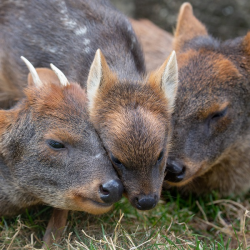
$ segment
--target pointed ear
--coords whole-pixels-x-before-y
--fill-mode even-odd
[[[99,90],[104,88],[108,86],[107,85],[112,83],[113,81],[114,83],[115,76],[111,71],[108,66],[105,58],[100,49],[99,48],[96,52],[95,56],[90,69],[87,82],[87,96],[89,101],[89,105],[90,109],[92,109],[94,104],[95,97],[97,96]]]
[[[183,3],[180,9],[177,22],[177,25],[174,37],[174,48],[177,52],[181,49],[185,42],[186,42],[198,36],[207,36],[208,34],[206,29],[204,25],[193,15],[193,11],[192,7],[190,3]]]
[[[53,83],[56,84],[61,85],[59,80],[57,76],[52,70],[45,68],[36,68],[36,71],[40,79],[43,84],[49,83]],[[31,73],[29,73],[28,78],[28,84],[29,86],[33,86],[35,85],[32,77]]]
[[[250,54],[250,32],[248,32],[246,36],[243,38],[242,45],[245,53],[249,56]]]
[[[160,88],[164,93],[166,98],[167,98],[169,105],[171,109],[174,105],[178,87],[178,67],[177,62],[176,55],[175,51],[173,51],[168,58],[159,69],[159,70],[153,73],[150,77],[151,79],[155,79],[151,82],[153,82],[153,87],[160,87]]]

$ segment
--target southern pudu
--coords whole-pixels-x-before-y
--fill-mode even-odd
[[[50,62],[56,64],[65,74],[71,82],[76,82],[87,89],[88,107],[91,121],[99,135],[108,154],[123,184],[125,193],[132,205],[139,209],[144,210],[153,208],[158,202],[163,182],[169,142],[171,138],[171,116],[174,104],[178,77],[176,57],[174,52],[163,64],[159,70],[146,77],[143,54],[130,23],[127,18],[112,7],[108,1],[77,0],[51,1],[46,0],[36,1],[14,1],[6,0],[0,2],[0,32],[1,36],[0,43],[0,87],[3,94],[0,101],[8,107],[10,97],[12,102],[19,99],[23,94],[22,90],[27,71],[18,59],[21,54],[30,59],[35,67],[48,67]]]
[[[250,32],[245,36],[221,42],[208,35],[206,28],[193,14],[192,7],[189,3],[184,3],[180,9],[173,46],[176,51],[179,69],[179,85],[173,117],[173,136],[167,166],[166,185],[175,185],[185,192],[193,192],[197,194],[201,194],[216,190],[222,195],[236,194],[246,191],[250,188],[250,88]]]
[[[121,198],[123,191],[123,187],[110,161],[94,128],[89,120],[86,94],[79,84],[69,83],[66,78],[56,67],[52,66],[55,71],[60,77],[60,81],[51,69],[37,69],[37,72],[27,60],[23,58],[30,69],[29,82],[28,87],[24,89],[24,97],[9,110],[0,110],[0,216],[8,216],[17,214],[24,209],[37,204],[46,204],[56,208],[54,212],[44,239],[49,246],[51,233],[58,234],[56,230],[64,229],[67,217],[67,210],[85,211],[94,214],[104,213],[110,210],[113,203]]]

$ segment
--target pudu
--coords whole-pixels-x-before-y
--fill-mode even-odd
[[[46,204],[59,209],[84,211],[94,214],[104,213],[110,210],[113,203],[121,198],[123,191],[123,187],[112,166],[98,136],[89,120],[86,92],[77,84],[68,82],[62,72],[52,65],[54,71],[47,69],[37,69],[37,72],[27,60],[23,58],[30,70],[29,85],[24,91],[25,96],[12,108],[8,110],[0,110],[0,216],[14,215],[31,206],[41,204]],[[67,211],[56,211],[64,214],[63,219],[58,227],[63,227],[67,217]],[[48,228],[49,233],[54,229]],[[49,239],[45,240],[49,245]]]
[[[174,49],[176,50],[179,68],[179,86],[176,101],[175,111],[173,115],[173,134],[171,151],[168,159],[166,180],[169,185],[176,185],[186,192],[193,192],[200,194],[216,190],[222,195],[237,194],[246,191],[250,188],[250,118],[249,114],[250,108],[250,32],[245,36],[221,42],[209,36],[205,27],[193,14],[192,7],[189,3],[184,3],[181,7],[174,39]]]

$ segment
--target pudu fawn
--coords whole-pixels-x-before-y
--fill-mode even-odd
[[[85,211],[94,214],[104,213],[110,210],[113,203],[121,198],[123,191],[123,187],[112,166],[98,136],[89,120],[87,98],[84,90],[77,84],[68,82],[67,78],[54,66],[51,66],[59,76],[59,80],[54,72],[48,69],[37,69],[37,72],[27,60],[23,58],[30,70],[29,85],[24,91],[25,97],[9,110],[0,110],[0,216],[13,215],[30,206],[40,204],[45,204],[64,210],[55,210],[45,236],[45,243],[50,244],[50,233],[64,227],[67,219],[67,210]]]
[[[113,8],[108,1],[76,0],[45,1],[16,1],[5,0],[0,3],[1,18],[0,27],[0,32],[2,39],[0,39],[0,76],[2,96],[1,101],[6,105],[6,96],[15,102],[22,94],[23,83],[27,72],[18,58],[21,54],[30,59],[35,67],[48,67],[49,62],[56,64],[63,71],[70,81],[76,82],[87,89],[87,97],[89,101],[90,120],[98,133],[109,156],[123,184],[127,196],[132,205],[141,210],[151,209],[156,205],[159,199],[164,177],[169,142],[171,138],[171,116],[177,89],[177,82],[178,76],[175,52],[166,60],[158,71],[146,77],[143,55],[133,30],[127,18]]]
[[[250,32],[245,36],[221,42],[209,36],[205,27],[193,14],[192,7],[189,3],[185,3],[181,6],[174,38],[174,48],[177,53],[179,72],[179,85],[176,102],[175,111],[173,115],[173,134],[171,151],[167,163],[167,171],[166,180],[168,184],[178,186],[185,192],[193,192],[200,194],[214,190],[218,190],[222,195],[235,194],[247,191],[250,187],[250,70]]]

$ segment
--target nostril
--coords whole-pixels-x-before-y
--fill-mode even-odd
[[[109,191],[105,188],[104,189],[103,185],[100,185],[99,189],[101,194],[105,195],[105,196],[109,195]]]
[[[166,173],[165,180],[172,182],[179,182],[183,180],[185,176],[186,168],[183,163],[179,160],[177,160],[169,158],[167,161]]]
[[[158,201],[158,197],[159,196],[155,195],[154,196],[155,201]]]
[[[180,174],[183,170],[184,166],[180,161],[174,160],[170,158],[168,158],[167,161],[167,166],[166,170],[174,174]]]
[[[136,208],[140,209],[139,200],[139,198],[137,197],[134,198],[134,203],[136,207]]]
[[[155,207],[158,201],[158,196],[156,195],[152,196],[154,197],[150,196],[147,196],[137,197],[134,199],[134,203],[137,209],[142,210],[147,210],[151,209]]]
[[[105,203],[112,203],[116,202],[121,199],[123,191],[123,186],[120,180],[110,180],[112,181],[108,181],[108,182],[101,185],[100,185],[99,189],[100,197]]]

